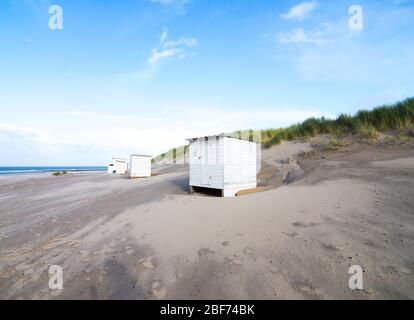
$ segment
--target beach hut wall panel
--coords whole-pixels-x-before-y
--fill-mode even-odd
[[[130,178],[150,177],[151,175],[151,156],[139,155],[132,154],[130,158]]]
[[[256,170],[256,143],[244,140],[221,136],[214,136],[212,137],[190,139],[189,153],[190,175],[190,186],[217,189],[222,190],[222,195],[226,197],[235,195],[238,191],[257,187]]]
[[[127,173],[128,169],[127,161],[124,159],[118,159],[114,158],[112,163],[113,167],[112,173],[120,175],[124,175]]]

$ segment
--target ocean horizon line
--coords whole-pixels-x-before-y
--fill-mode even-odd
[[[61,171],[73,172],[94,171],[104,171],[108,168],[105,166],[0,166],[0,175],[22,174],[39,173],[43,173]]]

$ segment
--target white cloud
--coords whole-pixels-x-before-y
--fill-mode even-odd
[[[292,19],[301,21],[308,17],[312,11],[313,11],[319,6],[318,2],[314,1],[312,2],[304,2],[291,8],[288,12],[282,15],[281,14],[281,18],[286,19]]]
[[[197,46],[198,42],[198,40],[194,38],[180,38],[179,40],[173,41],[168,41],[164,43],[164,46],[167,47],[174,47],[181,46],[192,47]]]
[[[168,36],[168,30],[166,29],[165,28],[161,34],[160,39],[160,43],[164,43],[167,40]]]
[[[69,116],[78,117],[86,119],[99,120],[133,120],[137,118],[130,116],[126,115],[106,114],[101,114],[93,112],[73,111],[65,114],[65,115]]]
[[[318,25],[317,27],[310,30],[305,30],[302,28],[296,28],[290,31],[286,32],[282,32],[276,33],[275,37],[278,42],[284,44],[306,44],[319,45],[332,43],[341,41],[349,39],[354,35],[351,30],[347,29],[343,29],[340,23],[334,24],[327,22],[325,22]]]
[[[149,56],[146,61],[146,63],[140,70],[119,74],[121,79],[142,81],[144,83],[150,80],[157,74],[160,69],[162,61],[175,57],[181,60],[194,56],[194,52],[191,52],[190,48],[197,46],[199,39],[182,37],[177,40],[168,40],[169,36],[167,29],[164,29],[161,33],[159,40],[159,45],[151,50]]]
[[[151,50],[151,54],[149,58],[148,57],[148,62],[151,64],[156,64],[161,61],[168,58],[178,55],[181,51],[181,49],[162,49],[160,50],[156,48],[155,48]]]
[[[46,130],[36,129],[25,127],[21,127],[4,123],[0,123],[0,134],[8,134],[16,136],[31,137],[30,140],[34,140],[43,143],[52,144],[60,142],[62,140],[56,135],[52,135],[48,132]]]
[[[297,28],[290,32],[284,33],[281,32],[276,34],[276,38],[279,42],[284,44],[291,43],[305,43],[309,41],[308,37],[305,32],[302,28]]]
[[[198,40],[195,38],[188,38],[182,37],[177,40],[168,40],[168,30],[163,30],[160,37],[160,46],[151,50],[151,53],[148,59],[148,63],[151,65],[155,65],[164,60],[176,56],[181,59],[183,59],[191,55],[185,52],[185,48],[190,48],[198,45]]]
[[[172,9],[178,13],[181,14],[185,13],[185,7],[193,0],[149,0],[150,2],[164,6],[165,8]]]
[[[190,0],[150,0],[150,2],[156,3],[168,6],[181,6],[190,2]]]
[[[275,37],[280,43],[285,44],[322,44],[329,41],[325,32],[321,30],[314,30],[309,32],[305,32],[304,28],[297,28],[289,32],[284,32],[277,33]]]
[[[10,166],[41,165],[59,165],[70,164],[64,160],[68,157],[74,165],[81,163],[76,163],[71,155],[72,151],[74,150],[74,146],[70,146],[70,142],[63,136],[56,132],[49,130],[28,127],[10,124],[0,123],[0,140],[2,147],[0,150],[0,165]],[[58,160],[55,155],[60,155]],[[82,143],[81,139],[78,143]],[[78,158],[80,153],[79,151]]]

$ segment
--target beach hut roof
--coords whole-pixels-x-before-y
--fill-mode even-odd
[[[153,157],[149,155],[135,154],[131,154],[131,156],[146,157],[151,158]]]
[[[233,139],[238,140],[242,140],[251,142],[256,143],[255,141],[251,141],[249,138],[245,138],[241,137],[239,138],[228,135],[222,134],[220,135],[212,135],[200,137],[198,137],[186,139],[186,141],[192,142],[193,141],[201,140],[212,139],[219,137],[224,137]]]

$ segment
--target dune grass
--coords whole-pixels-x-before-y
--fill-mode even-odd
[[[164,153],[153,158],[152,161],[153,164],[158,163],[164,161],[170,162],[171,163],[178,159],[179,159],[183,158],[188,151],[188,145],[184,145],[186,146],[182,146],[175,148],[174,148]]]
[[[407,129],[413,128],[414,124],[414,97],[392,105],[379,106],[371,111],[364,110],[359,112],[353,116],[345,114],[341,114],[338,118],[333,120],[324,118],[311,118],[299,124],[293,125],[287,128],[273,129],[264,130],[262,133],[262,142],[265,148],[279,144],[283,141],[289,141],[304,138],[309,138],[314,137],[320,134],[332,134],[336,135],[347,134],[355,134],[361,138],[371,141],[375,140],[379,133],[389,130],[395,130],[399,131]]]
[[[340,140],[335,137],[331,137],[326,147],[329,150],[336,150],[347,147],[347,146],[344,142]]]

